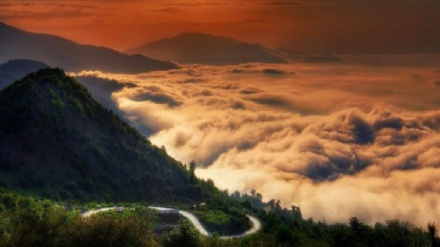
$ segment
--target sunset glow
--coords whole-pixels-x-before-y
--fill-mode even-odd
[[[248,1],[244,0],[238,1],[229,0],[219,1],[212,0],[186,1],[171,0],[161,1],[93,1],[81,0],[65,1],[57,0],[35,1],[31,0],[19,1],[4,0],[0,5],[0,20],[29,31],[55,34],[82,43],[106,46],[120,50],[126,49],[161,38],[170,37],[182,32],[202,32],[233,37],[244,41],[261,43],[274,48],[282,46],[296,51],[317,51],[367,53],[384,52],[388,53],[439,52],[440,35],[436,27],[440,20],[440,3],[435,0],[419,1],[415,0],[387,1],[376,0],[346,1],[310,0],[286,0],[276,1],[268,0]]]

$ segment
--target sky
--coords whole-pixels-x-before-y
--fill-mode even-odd
[[[440,52],[440,33],[437,28],[440,21],[440,1],[436,0],[248,0],[198,0],[194,1],[164,0],[129,0],[125,1],[107,0],[94,1],[88,0],[0,0],[0,21],[28,31],[55,34],[82,43],[110,47],[120,51],[162,38],[174,36],[182,32],[202,32],[219,35],[224,35],[252,43],[260,43],[272,48],[283,47],[296,51],[313,52],[358,53],[427,53]]]
[[[168,154],[186,164],[193,160],[197,164],[196,175],[204,179],[212,179],[220,189],[245,193],[255,189],[262,194],[264,200],[280,199],[283,206],[297,205],[301,208],[304,218],[312,217],[328,223],[347,222],[350,217],[355,216],[366,223],[371,224],[391,219],[400,219],[425,228],[428,221],[437,223],[440,215],[440,158],[440,72],[437,67],[385,66],[373,66],[342,64],[292,64],[288,65],[244,64],[243,65],[214,67],[197,65],[188,65],[176,70],[133,75],[105,74],[91,71],[82,73],[130,83],[131,86],[112,94],[112,99],[130,122],[139,129],[147,125],[154,133],[148,138],[156,145],[165,147]]]

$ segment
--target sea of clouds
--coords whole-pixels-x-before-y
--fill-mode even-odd
[[[193,65],[185,66],[178,70],[132,75],[103,74],[96,72],[83,73],[117,80],[132,85],[112,94],[113,99],[119,108],[134,125],[142,129],[147,125],[150,132],[145,133],[154,144],[165,147],[169,154],[184,163],[194,160],[198,166],[196,172],[199,177],[212,179],[218,187],[232,191],[248,192],[253,188],[262,194],[265,200],[276,198],[281,200],[284,206],[295,205],[300,206],[304,216],[328,222],[347,222],[350,216],[355,216],[367,223],[396,218],[422,226],[431,221],[436,221],[440,215],[440,105],[440,73],[438,69],[403,66],[307,65],[301,64],[281,65],[246,64],[245,65],[217,67]]]

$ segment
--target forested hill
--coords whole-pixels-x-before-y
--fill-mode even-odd
[[[199,180],[180,163],[167,155],[165,150],[155,147],[138,132],[117,117],[113,112],[106,109],[94,100],[86,89],[73,79],[65,75],[64,70],[47,68],[30,74],[6,88],[0,92],[0,182],[3,187],[27,193],[37,194],[59,199],[129,201],[166,202],[194,202],[203,200],[202,191],[207,189],[206,183]],[[210,191],[218,191],[212,187]]]

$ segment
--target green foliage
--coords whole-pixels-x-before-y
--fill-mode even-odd
[[[293,231],[286,225],[284,224],[280,224],[282,225],[279,225],[275,232],[275,242],[283,246],[300,246],[300,240],[298,236],[294,235]]]
[[[190,225],[186,221],[186,223],[181,224],[179,228],[169,233],[162,238],[162,243],[164,247],[173,247],[177,246],[182,247],[197,247],[201,246],[201,242],[199,233]]]
[[[17,215],[14,215],[12,226],[11,237],[10,241],[12,246],[55,246],[55,239],[60,238],[58,230],[59,231],[60,227],[65,224],[67,219],[61,210],[53,207],[44,208],[42,211],[36,210],[35,208],[23,207]]]
[[[63,237],[60,241],[63,246],[141,246],[157,246],[158,244],[154,238],[152,230],[148,222],[148,218],[133,216],[122,217],[122,215],[106,214],[102,215],[98,215],[85,219],[77,218],[62,231]]]
[[[198,209],[200,210],[195,211],[196,216],[200,219],[201,223],[211,232],[216,232],[221,235],[231,235],[248,230],[251,226],[249,221],[247,217],[240,212],[236,211],[226,210],[227,212],[220,210]]]
[[[421,229],[416,227],[412,227],[411,225],[394,220],[387,221],[385,225],[379,224],[379,223],[373,228],[363,224],[355,218],[350,218],[350,226],[342,225],[338,225],[334,227],[331,227],[331,246],[386,246],[390,247],[405,246],[430,246],[431,242],[428,234]]]
[[[0,203],[4,208],[0,215],[0,246],[12,247],[19,246],[67,246],[155,246],[159,247],[176,246],[216,247],[237,246],[247,247],[254,246],[282,247],[287,246],[368,246],[374,247],[413,246],[422,247],[437,246],[438,240],[436,227],[432,222],[428,226],[427,231],[396,220],[391,220],[383,224],[376,224],[373,228],[353,217],[349,219],[349,224],[342,224],[328,225],[310,220],[303,220],[301,229],[289,224],[289,220],[285,219],[279,224],[270,229],[243,238],[229,239],[220,239],[217,234],[212,238],[202,237],[189,222],[185,221],[178,227],[173,230],[158,235],[154,233],[156,222],[153,211],[140,204],[124,204],[128,209],[121,212],[110,212],[100,213],[87,218],[79,217],[80,206],[76,206],[30,197],[26,197],[0,188]],[[265,224],[272,217],[277,217],[276,214],[268,214],[262,218]],[[87,207],[98,207],[98,203],[89,203]],[[99,206],[113,206],[103,204]]]
[[[196,175],[195,174],[196,164],[194,161],[191,161],[189,165],[189,171],[192,176]]]
[[[74,108],[75,112],[76,110],[77,112],[81,117],[85,118],[85,111],[83,106],[81,102],[77,99],[73,98],[69,98],[69,105]]]
[[[8,206],[4,211],[0,213],[0,246],[20,247],[23,246],[64,246],[66,247],[73,246],[160,246],[156,238],[153,233],[154,221],[151,220],[151,210],[145,209],[145,207],[138,207],[130,213],[108,213],[98,214],[88,218],[79,217],[78,210],[69,211],[63,206],[47,200],[42,200],[31,197],[25,197],[12,193],[3,191],[0,194],[1,203],[5,202]]]

